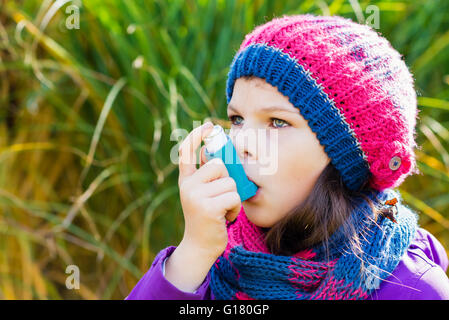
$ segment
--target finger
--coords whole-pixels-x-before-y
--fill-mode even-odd
[[[203,194],[208,197],[214,197],[224,193],[231,192],[233,192],[231,191],[237,192],[236,182],[235,182],[233,178],[229,177],[223,177],[207,183],[202,185],[202,188],[204,188]]]
[[[200,150],[200,167],[204,165],[204,164],[209,161],[208,160],[205,154],[205,150],[206,146],[202,146]]]
[[[236,209],[228,212],[225,217],[226,219],[227,220],[231,222],[235,220],[238,216],[243,208],[241,204],[239,205],[241,206],[236,207]]]
[[[240,211],[241,205],[241,201],[240,197],[237,192],[229,192],[222,194],[213,198],[214,203],[221,207],[226,218],[230,221],[234,220],[237,216]]]
[[[201,141],[212,131],[213,125],[210,121],[192,130],[189,134],[183,141],[180,146],[178,150],[179,154],[179,180],[182,181],[186,177],[192,175],[196,170],[196,162],[197,164],[196,152],[197,148],[201,145]]]
[[[199,179],[197,181],[203,182],[205,183],[213,181],[220,178],[228,177],[229,174],[225,165],[220,158],[213,158],[197,170],[195,177],[195,179]]]

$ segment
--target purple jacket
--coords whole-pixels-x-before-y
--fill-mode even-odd
[[[391,276],[384,280],[376,290],[370,295],[369,300],[449,300],[449,280],[445,272],[448,266],[448,257],[442,244],[431,234],[422,228],[418,228],[416,236]],[[180,290],[169,282],[163,275],[163,264],[176,248],[175,246],[170,246],[159,252],[148,271],[141,279],[126,298],[128,300],[210,300],[215,298],[209,287],[210,277],[210,272],[197,290],[193,293],[185,292]]]

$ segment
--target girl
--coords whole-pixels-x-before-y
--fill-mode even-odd
[[[416,213],[402,203],[399,192],[394,190],[411,174],[418,173],[414,153],[418,109],[412,77],[400,54],[378,33],[369,27],[338,16],[323,17],[307,14],[276,18],[256,28],[246,36],[231,64],[227,84],[228,116],[232,123],[230,135],[249,179],[259,186],[259,192],[241,204],[234,181],[229,176],[223,162],[216,159],[206,162],[202,147],[200,169],[196,168],[195,152],[212,128],[211,123],[195,128],[180,146],[179,180],[180,196],[185,222],[184,236],[178,247],[170,246],[158,254],[149,270],[130,293],[128,299],[449,299],[449,281],[445,273],[449,261],[444,249],[434,236],[418,226]],[[251,130],[265,130],[267,136],[277,134],[276,171],[265,176],[260,169],[263,152],[253,140],[244,145],[236,137]],[[271,147],[264,142],[261,148]]]

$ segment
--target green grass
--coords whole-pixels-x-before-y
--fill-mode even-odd
[[[356,14],[349,1],[192,1],[94,0],[84,1],[80,11],[80,30],[64,28],[68,3],[56,10],[55,1],[17,1],[5,0],[0,6],[0,299],[123,299],[149,267],[155,256],[162,248],[179,243],[183,232],[183,220],[177,187],[178,167],[170,161],[170,152],[179,142],[171,134],[177,127],[191,131],[193,120],[202,121],[207,117],[225,123],[225,87],[228,68],[244,36],[256,26],[282,14],[312,13],[341,15],[357,21]],[[417,154],[422,175],[412,176],[399,188],[408,204],[420,213],[421,223],[449,249],[449,59],[449,4],[445,1],[360,1],[362,12],[370,4],[380,8],[380,31],[404,57],[415,78],[421,112],[417,128],[419,145],[423,147]],[[81,289],[67,291],[65,269],[70,263],[80,267]]]

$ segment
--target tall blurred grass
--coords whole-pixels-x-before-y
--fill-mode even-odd
[[[183,230],[183,221],[177,186],[177,166],[170,161],[170,152],[180,139],[170,135],[177,128],[192,129],[192,121],[208,117],[225,125],[225,84],[228,67],[244,35],[257,25],[283,14],[307,13],[341,15],[356,20],[357,13],[348,1],[191,1],[95,0],[83,1],[80,11],[80,29],[66,29],[65,22],[69,14],[64,11],[72,1],[6,1],[0,2],[0,299],[123,299],[148,268],[159,249],[179,243]],[[412,176],[399,188],[409,206],[420,212],[420,223],[449,248],[449,77],[449,4],[445,1],[359,1],[362,9],[374,4],[380,8],[380,31],[404,57],[415,77],[421,111],[417,131],[422,150],[418,151],[419,166],[424,175]],[[66,267],[72,263],[80,268],[80,290],[66,289]]]

